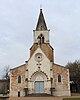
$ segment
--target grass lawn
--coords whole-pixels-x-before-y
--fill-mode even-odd
[[[80,98],[65,98],[62,100],[80,100]]]

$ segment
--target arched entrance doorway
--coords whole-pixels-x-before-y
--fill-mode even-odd
[[[45,88],[45,83],[47,80],[47,75],[41,71],[38,71],[36,72],[32,75],[31,80],[33,81],[34,87],[33,86],[34,90],[34,94],[44,94]]]

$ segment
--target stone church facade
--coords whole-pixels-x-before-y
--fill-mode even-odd
[[[28,61],[25,61],[25,64],[22,65],[15,68],[11,69],[10,82],[10,96],[13,97],[27,96],[31,94],[31,95],[33,94],[40,95],[38,94],[44,95],[42,94],[57,96],[70,96],[70,92],[69,75],[69,70],[62,66],[54,63],[54,50],[52,46],[50,45],[49,34],[50,30],[48,30],[46,24],[42,10],[41,8],[36,28],[33,32],[34,36],[34,42],[31,48],[30,49],[30,57]]]

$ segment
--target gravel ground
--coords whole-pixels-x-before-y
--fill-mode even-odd
[[[0,100],[63,100],[63,98],[80,98],[80,94],[79,96],[72,96],[68,97],[70,96],[66,97],[16,97],[4,98],[0,98]]]
[[[9,100],[9,98],[0,98],[0,100]]]
[[[9,98],[9,100],[62,100],[62,97],[22,97],[20,98]]]

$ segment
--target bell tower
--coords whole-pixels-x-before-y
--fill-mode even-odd
[[[49,30],[47,28],[46,24],[42,10],[41,8],[40,11],[40,12],[37,24],[36,29],[35,31],[34,29],[34,43],[38,43],[39,45],[47,43],[49,43]]]
[[[49,35],[49,31],[51,31],[47,29],[47,27],[44,17],[42,10],[41,8],[40,11],[40,12],[38,20],[36,27],[35,31],[34,29],[33,32],[34,35],[33,39],[34,37],[34,42],[31,48],[30,49],[30,58],[34,53],[36,49],[37,51],[37,48],[40,48],[45,54],[49,59],[51,62],[54,62],[54,57],[53,50],[54,50],[50,44]]]

